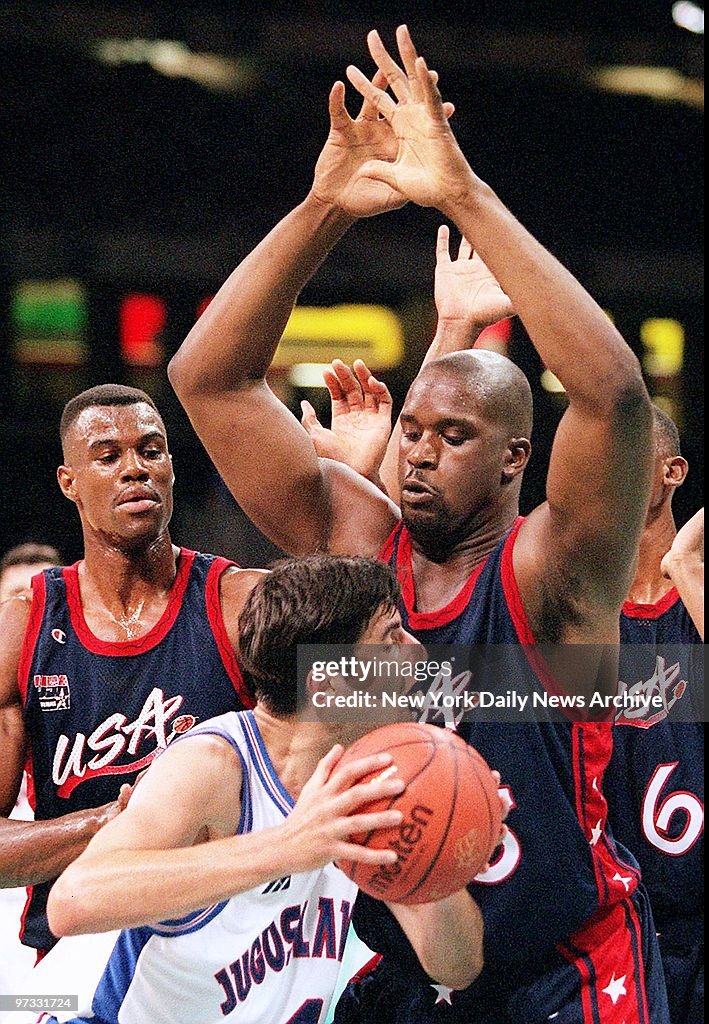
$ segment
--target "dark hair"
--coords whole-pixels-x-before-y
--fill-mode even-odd
[[[94,406],[125,406],[141,403],[145,403],[152,407],[159,416],[160,414],[152,398],[142,390],[135,388],[117,384],[101,384],[82,392],[71,399],[65,404],[60,423],[60,437],[62,445],[64,445],[67,433],[82,411],[87,408]]]
[[[6,551],[0,560],[0,576],[10,567],[18,565],[32,565],[44,563],[50,563],[56,565],[63,565],[63,559],[58,549],[50,545],[31,542],[15,546]]]
[[[251,684],[256,695],[274,714],[286,716],[296,713],[298,702],[297,645],[302,644],[352,644],[358,641],[376,611],[382,606],[396,607],[400,597],[399,585],[392,571],[386,564],[365,558],[315,555],[277,563],[269,574],[263,577],[249,595],[239,619],[239,648],[242,664],[251,677]]]
[[[657,405],[653,403],[653,426],[655,445],[656,449],[663,459],[681,455],[680,439],[677,426],[668,414]]]

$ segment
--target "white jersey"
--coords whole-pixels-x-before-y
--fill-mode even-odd
[[[332,864],[320,870],[276,878],[227,901],[161,924],[121,931],[93,1000],[91,1020],[99,1024],[218,1024],[226,1019],[243,1024],[324,1024],[345,947],[357,887]],[[240,834],[277,826],[289,813],[294,803],[274,771],[251,711],[221,715],[190,731],[179,742],[207,733],[222,736],[232,745],[241,760],[243,775]]]

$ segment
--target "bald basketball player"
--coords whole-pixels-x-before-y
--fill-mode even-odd
[[[451,131],[433,74],[416,52],[406,27],[398,29],[399,64],[373,32],[368,38],[371,55],[394,96],[351,66],[347,75],[365,99],[355,120],[346,112],[342,82],[330,92],[331,132],[318,161],[310,193],[235,270],[170,364],[170,377],[202,440],[241,506],[285,550],[377,554],[395,567],[402,581],[404,627],[429,643],[600,643],[617,640],[619,610],[630,583],[649,492],[651,461],[651,408],[637,361],[606,316],[575,279],[520,225],[465,160]],[[443,1001],[450,1021],[474,1024],[546,1020],[585,1021],[665,1024],[666,996],[647,898],[605,827],[606,807],[599,784],[611,753],[609,728],[529,722],[523,726],[465,722],[464,735],[501,772],[511,801],[510,832],[491,870],[478,877],[475,893],[484,917],[485,967],[472,987],[441,992],[408,954],[396,922],[371,900],[360,901],[357,933],[384,957],[366,985],[347,992],[340,1011],[342,1020],[416,1022],[438,1020]],[[354,220],[396,209],[407,201],[438,208],[472,244],[514,306],[543,362],[563,382],[570,402],[555,439],[547,483],[547,501],[524,520],[517,518],[521,477],[530,455],[531,392],[525,377],[513,363],[490,351],[458,352],[428,363],[412,386],[402,409],[399,466],[401,512],[379,489],[339,464],[318,460],[307,433],[269,391],[264,378],[297,294]]]
[[[47,926],[45,908],[50,882],[83,850],[92,836],[123,809],[136,776],[171,739],[205,718],[252,704],[234,656],[239,611],[261,571],[240,570],[225,560],[174,546],[169,534],[174,476],[164,423],[151,398],[142,391],[117,385],[101,385],[74,397],[65,408],[60,429],[65,463],[57,469],[61,492],[76,506],[82,524],[84,558],[71,567],[50,569],[34,578],[32,589],[4,603],[0,609],[0,749],[0,808],[6,816],[14,805],[26,760],[30,771],[30,800],[35,810],[35,822],[0,821],[0,885],[31,887],[23,922],[22,942],[44,952],[56,942]]]

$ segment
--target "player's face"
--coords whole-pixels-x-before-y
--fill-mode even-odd
[[[20,564],[9,566],[4,570],[0,579],[0,603],[29,589],[32,577],[47,568],[51,567],[55,563],[47,562],[27,564]]]
[[[399,452],[399,478],[403,519],[413,536],[437,533],[455,541],[464,539],[478,521],[479,515],[496,502],[500,493],[504,461],[508,440],[497,426],[485,418],[483,411],[472,390],[442,370],[435,370],[415,383],[408,393],[401,416],[402,433]]]
[[[96,406],[83,410],[72,427],[67,438],[67,465],[59,468],[58,475],[61,489],[78,507],[84,528],[119,548],[128,550],[148,546],[166,531],[172,512],[172,490],[174,479],[164,426],[160,417],[147,402],[123,406]]]

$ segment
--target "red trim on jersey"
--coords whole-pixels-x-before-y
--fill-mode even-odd
[[[207,616],[224,667],[244,707],[251,709],[255,706],[255,699],[248,691],[234,653],[224,621],[219,589],[220,580],[225,570],[236,563],[221,557],[216,557],[211,565],[206,579],[205,594]]]
[[[642,950],[641,926],[631,900],[627,899],[610,910],[594,916],[591,921],[572,937],[569,945],[560,944],[558,948],[564,956],[578,971],[582,982],[581,997],[585,1021],[603,1024],[650,1024]],[[594,1003],[598,1012],[593,1011]]]
[[[385,542],[378,555],[377,560],[388,563],[391,559],[394,551],[395,542],[397,534],[403,527],[403,523],[400,521],[394,528]]]
[[[631,618],[656,619],[662,616],[680,600],[680,596],[676,588],[672,587],[669,591],[654,604],[646,604],[636,603],[628,601],[624,602],[622,609],[622,614]]]
[[[182,602],[195,556],[195,552],[181,547],[176,577],[173,583],[166,607],[160,619],[146,634],[133,640],[121,641],[106,641],[95,636],[86,623],[81,600],[78,573],[79,562],[63,569],[68,607],[73,628],[84,647],[92,653],[113,656],[131,656],[144,653],[156,647],[165,637],[173,626],[181,607]]]
[[[446,625],[462,614],[469,603],[477,581],[485,565],[485,561],[475,567],[459,592],[450,602],[441,608],[430,612],[415,612],[416,599],[412,565],[411,537],[405,526],[399,524],[387,540],[379,555],[380,560],[389,562],[393,554],[396,531],[401,529],[395,571],[400,584],[404,603],[406,607],[409,627],[415,630],[425,630],[441,627]]]
[[[36,793],[32,768],[31,738],[29,737],[27,747],[25,769],[27,781],[27,799],[33,811],[36,811]],[[32,900],[33,892],[33,886],[26,886],[26,898],[20,920],[19,940],[22,940],[26,926],[26,917]],[[38,959],[35,964],[41,959],[40,954],[45,955],[43,951],[37,951]]]
[[[350,983],[358,983],[360,982],[377,967],[382,958],[382,954],[374,954],[373,957],[350,978]]]
[[[555,696],[568,696],[563,687],[558,683],[538,649],[521,597],[513,566],[513,551],[520,527],[524,521],[524,517],[518,517],[503,547],[500,565],[500,575],[504,594],[511,620],[519,642],[523,647],[526,658],[540,683],[546,692]],[[562,706],[560,710],[571,722],[577,722],[579,716],[570,709]]]
[[[32,603],[28,622],[23,640],[18,667],[18,687],[23,706],[26,705],[29,685],[29,675],[35,648],[43,618],[46,600],[46,584],[43,572],[34,576],[31,581],[32,595]]]

